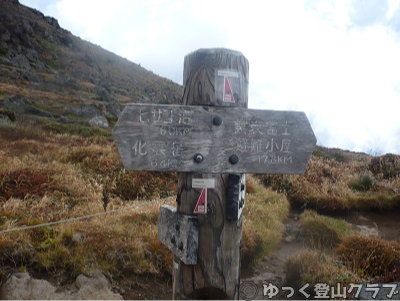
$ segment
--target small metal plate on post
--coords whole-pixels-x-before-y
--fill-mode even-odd
[[[196,216],[186,215],[177,213],[176,209],[173,207],[168,205],[164,205],[160,207],[158,223],[158,239],[166,246],[183,262],[188,265],[194,265],[197,263],[198,245],[198,221]]]
[[[227,199],[227,219],[230,221],[234,221],[239,220],[240,217],[244,208],[245,201],[246,179],[245,174],[229,174],[228,178]]]
[[[201,178],[193,178],[192,181],[192,188],[207,188],[214,189],[215,187],[215,179],[213,178],[205,178],[207,179]]]
[[[215,95],[217,102],[219,106],[237,106],[241,103],[243,103],[244,93],[243,88],[244,84],[243,74],[237,70],[223,69],[215,69]]]

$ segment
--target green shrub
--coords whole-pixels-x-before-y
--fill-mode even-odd
[[[319,248],[331,248],[341,242],[342,238],[349,234],[353,232],[352,226],[345,221],[321,215],[318,215],[315,211],[307,210],[301,215],[301,223],[304,229],[307,238],[312,246]]]
[[[16,116],[14,112],[6,108],[0,108],[0,115],[4,115],[8,117],[10,121],[15,122],[16,120]]]
[[[360,178],[356,181],[349,184],[349,188],[353,189],[351,190],[362,191],[368,191],[376,187],[376,184],[373,178],[367,175]]]

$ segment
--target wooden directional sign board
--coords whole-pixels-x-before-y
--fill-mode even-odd
[[[113,131],[113,136],[117,146],[124,165],[127,170],[169,171],[206,173],[250,173],[273,174],[299,174],[303,173],[316,143],[316,137],[304,112],[291,111],[254,110],[236,107],[181,106],[177,105],[128,104],[124,109]]]

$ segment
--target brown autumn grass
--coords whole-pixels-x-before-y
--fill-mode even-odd
[[[306,210],[301,216],[301,221],[308,244],[307,248],[288,258],[285,263],[286,273],[286,284],[296,287],[300,287],[307,283],[313,287],[318,283],[326,283],[333,288],[338,283],[347,288],[350,284],[396,282],[400,281],[400,243],[393,241],[389,241],[376,237],[369,237],[361,235],[358,231],[354,230],[350,224],[343,220],[318,214],[314,211]]]
[[[319,212],[332,213],[339,213],[352,210],[387,210],[400,207],[400,156],[390,155],[375,157],[354,153],[351,161],[340,155],[332,156],[327,155],[319,151],[315,151],[303,175],[264,175],[260,177],[265,185],[270,187],[274,190],[285,192],[292,206],[307,209],[313,209]],[[392,170],[390,174],[384,171]]]
[[[125,171],[111,137],[82,127],[80,134],[67,129],[60,132],[49,130],[47,124],[35,121],[19,120],[15,127],[0,127],[0,222],[0,231],[62,220],[134,206],[139,207],[83,220],[77,220],[62,224],[0,234],[0,280],[4,281],[11,272],[19,270],[53,275],[63,273],[65,277],[73,277],[83,272],[99,269],[112,276],[151,274],[161,276],[170,274],[172,263],[172,253],[157,240],[157,222],[160,203],[142,206],[147,200],[171,197],[162,203],[173,205],[176,192],[177,176],[173,173]],[[289,206],[285,196],[264,188],[255,178],[247,176],[247,202],[244,210],[245,220],[243,232],[243,261],[249,265],[273,250],[279,242],[282,234],[282,221],[288,213]]]

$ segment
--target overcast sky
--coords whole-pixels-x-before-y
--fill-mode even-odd
[[[364,152],[374,155],[389,153],[400,154],[400,0],[276,0],[272,1],[196,0],[19,0],[23,4],[37,9],[45,14],[56,18],[61,26],[76,35],[128,59],[157,74],[182,84],[183,60],[185,55],[200,48],[222,47],[240,51],[250,62],[249,108],[305,111],[320,145]]]

